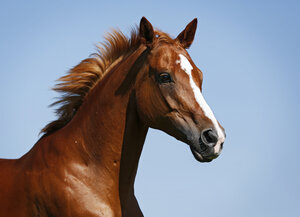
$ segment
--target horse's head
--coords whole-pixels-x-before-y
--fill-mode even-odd
[[[201,72],[194,63],[186,50],[192,44],[197,26],[197,20],[195,19],[187,25],[185,29],[178,35],[176,39],[172,39],[164,33],[154,31],[152,26],[148,20],[143,17],[140,23],[140,31],[139,36],[147,48],[148,52],[147,59],[145,66],[138,75],[136,86],[136,92],[138,112],[141,119],[150,127],[162,130],[189,145],[194,156],[198,161],[205,162],[209,162],[220,154],[225,138],[224,128],[219,124],[210,108],[202,96],[202,84],[203,76]]]

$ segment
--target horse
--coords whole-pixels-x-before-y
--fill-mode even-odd
[[[59,79],[54,89],[62,94],[56,103],[58,119],[50,123],[41,130],[43,134],[30,151],[18,159],[0,159],[0,216],[21,217],[56,217],[60,216],[71,217],[79,216],[90,217],[102,216],[109,217],[139,217],[143,215],[134,194],[134,182],[142,149],[149,127],[161,130],[187,144],[198,162],[210,162],[220,155],[225,138],[225,132],[202,96],[203,73],[195,65],[187,51],[193,42],[197,26],[197,19],[192,20],[176,38],[172,38],[166,33],[153,29],[152,24],[143,16],[139,26],[133,29],[130,36],[126,36],[120,31],[114,30],[105,37],[106,41],[98,48],[98,52],[85,59]]]

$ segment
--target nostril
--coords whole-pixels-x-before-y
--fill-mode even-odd
[[[221,150],[223,147],[224,141],[223,143],[222,141],[221,146]]]
[[[206,142],[209,143],[216,143],[218,141],[218,137],[217,133],[210,129],[209,130],[203,131],[202,135]]]

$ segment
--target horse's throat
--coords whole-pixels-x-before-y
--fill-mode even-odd
[[[119,179],[119,193],[122,210],[126,208],[127,201],[129,197],[133,195],[134,187],[134,183],[140,157],[145,139],[148,129],[148,127],[143,124],[140,120],[137,114],[135,102],[134,100],[130,100],[128,104],[127,109],[126,121],[123,140],[121,157]],[[134,97],[134,93],[131,96],[132,99]]]

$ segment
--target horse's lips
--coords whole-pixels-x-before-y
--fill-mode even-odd
[[[204,158],[201,154],[196,151],[191,145],[190,147],[191,151],[196,160],[198,160],[200,162],[211,162],[213,159]]]

